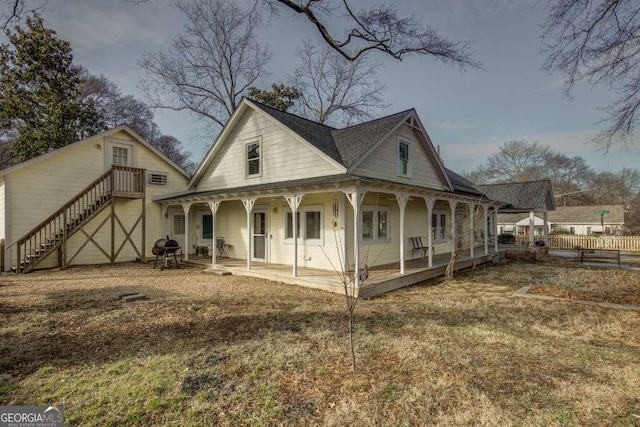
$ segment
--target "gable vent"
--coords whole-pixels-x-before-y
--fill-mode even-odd
[[[150,184],[159,185],[166,185],[167,183],[167,174],[157,173],[150,173],[149,176],[149,182]]]

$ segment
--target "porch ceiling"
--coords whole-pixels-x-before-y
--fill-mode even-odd
[[[402,184],[389,181],[369,178],[347,174],[340,174],[313,178],[237,187],[233,188],[198,192],[186,192],[157,197],[152,201],[169,204],[194,203],[212,201],[238,200],[248,198],[281,197],[293,194],[308,194],[335,191],[348,191],[363,190],[369,192],[402,193],[417,197],[431,197],[446,200],[455,200],[461,202],[473,202],[477,204],[500,205],[501,203],[482,197],[476,197],[417,186]]]

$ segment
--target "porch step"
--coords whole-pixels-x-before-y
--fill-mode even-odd
[[[148,299],[146,295],[144,294],[138,293],[135,293],[131,294],[127,294],[120,296],[120,300],[126,303],[135,301],[140,300],[144,300]]]
[[[204,269],[204,273],[211,274],[213,274],[221,276],[228,276],[232,275],[232,273],[226,270],[224,270],[213,268],[206,268],[208,269]]]

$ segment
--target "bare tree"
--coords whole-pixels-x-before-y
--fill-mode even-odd
[[[402,17],[395,6],[384,4],[356,10],[348,0],[250,0],[254,7],[262,6],[267,8],[271,14],[277,14],[284,9],[294,12],[302,16],[313,25],[327,44],[347,60],[354,60],[368,52],[380,52],[399,60],[411,55],[431,56],[447,65],[455,65],[462,69],[482,67],[480,62],[474,60],[469,50],[467,42],[450,40],[440,35],[435,29],[413,17]],[[131,3],[136,4],[144,3],[150,0],[127,0]],[[342,30],[335,30],[336,22],[342,22]],[[334,28],[329,29],[329,21]]]
[[[99,76],[91,75],[86,68],[82,68],[81,75],[84,81],[80,86],[80,91],[83,97],[92,101],[106,128],[112,128],[122,124],[126,124],[131,127],[144,138],[150,141],[154,135],[153,126],[157,127],[153,121],[154,117],[153,111],[144,103],[131,95],[123,95],[119,87],[114,83],[102,75]]]
[[[349,346],[351,365],[353,374],[357,374],[357,364],[355,343],[356,309],[359,298],[359,287],[369,278],[369,269],[365,262],[365,268],[358,272],[358,277],[359,285],[356,283],[355,272],[349,269],[346,259],[345,246],[342,240],[339,224],[336,215],[338,211],[334,211],[333,227],[334,239],[338,263],[336,266],[335,261],[335,257],[330,257],[322,246],[319,246],[325,258],[331,265],[334,271],[338,276],[343,286],[343,291],[345,298],[346,306],[345,312],[348,323],[347,330],[349,337]]]
[[[545,51],[547,55],[544,68],[549,71],[559,71],[565,79],[564,92],[569,98],[577,82],[586,81],[593,85],[604,84],[619,94],[618,100],[611,105],[603,107],[606,115],[602,122],[607,125],[593,140],[607,148],[618,143],[624,146],[635,141],[635,132],[639,120],[637,112],[640,105],[640,3],[636,0],[549,0],[550,11],[544,26],[543,39],[546,45]]]
[[[80,85],[79,90],[83,99],[91,101],[100,117],[105,130],[124,124],[129,126],[148,142],[173,161],[190,173],[194,171],[196,166],[190,159],[191,153],[184,151],[181,141],[173,136],[162,134],[159,127],[155,122],[153,110],[140,100],[131,95],[123,95],[119,87],[103,75],[97,76],[90,74],[86,68],[81,67],[80,75],[83,81]]]
[[[372,62],[364,56],[350,62],[329,48],[317,49],[309,41],[305,41],[303,48],[298,51],[299,62],[290,80],[291,84],[299,89],[302,94],[298,101],[298,108],[301,114],[320,123],[330,123],[344,126],[370,118],[374,112],[387,107],[382,96],[385,86],[379,82],[377,75],[378,64]]]
[[[146,78],[141,84],[151,107],[190,111],[198,117],[216,125],[223,126],[239,104],[242,97],[258,78],[266,75],[266,66],[272,58],[268,49],[259,45],[254,34],[259,24],[259,16],[255,8],[247,10],[228,0],[196,0],[191,3],[182,3],[177,6],[187,19],[187,25],[183,33],[174,40],[167,52],[146,53],[138,64],[146,71]]]
[[[542,145],[537,142],[531,142],[524,140],[512,140],[499,147],[499,152],[488,157],[487,164],[482,170],[485,176],[483,181],[488,182],[519,182],[531,180],[541,179],[545,172],[549,160],[553,153],[551,149],[547,146]]]
[[[480,66],[480,64],[472,59],[467,42],[455,42],[443,37],[433,28],[412,17],[401,17],[397,8],[391,5],[372,6],[368,9],[355,10],[348,0],[265,0],[276,13],[279,6],[289,9],[306,18],[317,30],[328,45],[336,52],[352,62],[368,51],[378,51],[399,60],[411,54],[430,56],[446,64],[456,65],[463,69]],[[328,28],[328,21],[342,18],[343,29],[341,34]]]
[[[0,27],[4,30],[8,29],[10,25],[19,23],[21,17],[37,11],[38,8],[31,8],[28,3],[34,3],[23,0],[2,0],[0,3]]]

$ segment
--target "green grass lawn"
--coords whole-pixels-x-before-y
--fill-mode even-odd
[[[511,297],[521,286],[540,283],[561,285],[567,276],[576,283],[594,276],[594,271],[552,261],[533,264],[513,263],[460,273],[451,281],[435,281],[358,303],[356,337],[358,374],[351,373],[343,298],[338,295],[250,278],[210,276],[194,269],[158,273],[148,266],[131,264],[112,267],[80,268],[0,278],[0,373],[11,373],[13,380],[0,382],[0,404],[30,405],[64,404],[67,425],[508,425],[638,425],[640,412],[640,313],[552,301],[542,301]],[[124,304],[116,299],[123,291],[142,291],[150,300]],[[629,272],[617,280],[640,284],[640,272]]]

